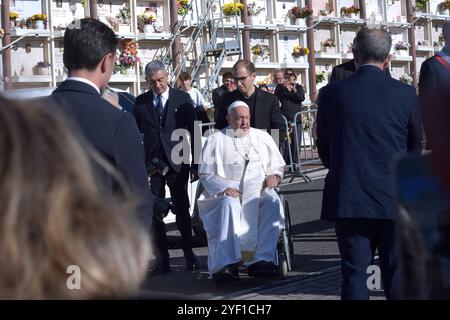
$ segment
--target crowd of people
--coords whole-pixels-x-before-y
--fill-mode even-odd
[[[239,277],[238,267],[241,263],[252,277],[273,277],[278,275],[275,253],[281,227],[285,224],[283,208],[275,190],[283,179],[286,162],[281,153],[289,131],[283,116],[291,123],[306,97],[293,69],[274,69],[272,85],[256,86],[256,71],[253,62],[244,59],[238,60],[229,72],[222,74],[222,85],[212,92],[216,132],[208,137],[199,156],[194,152],[194,121],[210,122],[206,113],[208,105],[199,90],[191,86],[191,77],[187,72],[179,75],[180,88],[170,87],[168,70],[163,62],[154,59],[145,66],[145,76],[149,90],[136,98],[132,107],[107,86],[115,64],[118,41],[113,31],[97,19],[81,19],[79,28],[67,29],[64,35],[64,62],[69,74],[50,97],[32,104],[10,101],[0,97],[0,228],[1,276],[0,297],[42,299],[134,297],[148,272],[153,276],[172,271],[164,218],[170,209],[176,216],[176,225],[181,234],[186,270],[195,271],[203,268],[193,249],[188,182],[199,180],[204,190],[197,203],[208,241],[208,271],[215,282],[232,281]],[[353,44],[354,60],[334,69],[331,83],[320,90],[317,100],[317,146],[322,163],[328,170],[323,194],[322,219],[334,222],[341,257],[342,283],[342,299],[369,299],[366,268],[379,256],[385,292],[387,299],[401,298],[405,282],[397,223],[398,209],[392,182],[394,161],[409,154],[420,156],[422,149],[422,124],[419,107],[431,105],[440,90],[448,89],[450,77],[450,22],[443,29],[446,47],[422,65],[418,97],[414,88],[392,78],[389,73],[391,37],[386,30],[363,28],[358,32]],[[67,270],[74,267],[80,271],[78,285],[83,290],[74,290],[67,282]],[[434,131],[430,130],[430,148],[435,146],[444,159],[448,153]],[[170,189],[171,203],[165,200],[166,185]],[[277,131],[279,140],[273,140],[269,133]],[[174,140],[173,133],[178,130],[183,133]]]

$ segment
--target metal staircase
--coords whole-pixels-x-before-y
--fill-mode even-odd
[[[239,24],[240,17],[237,15],[232,18],[235,24],[231,32],[225,33],[224,24],[224,18],[222,14],[222,0],[191,0],[189,6],[193,13],[192,20],[186,19],[187,15],[178,23],[178,27],[171,40],[170,44],[166,47],[158,49],[154,58],[162,59],[169,68],[170,72],[170,83],[173,87],[181,72],[185,71],[191,74],[193,86],[197,86],[207,100],[211,101],[210,93],[215,86],[217,81],[222,67],[227,57],[234,55],[242,55]],[[173,58],[171,49],[177,39],[183,35],[186,43],[181,43],[181,47],[179,53],[180,58],[179,63],[174,69],[172,65]],[[232,35],[232,40],[226,40],[226,36],[230,39]]]

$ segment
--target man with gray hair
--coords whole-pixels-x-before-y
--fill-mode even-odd
[[[152,193],[162,198],[165,198],[165,185],[169,187],[174,207],[173,211],[176,215],[176,222],[182,238],[182,247],[186,261],[187,270],[193,270],[199,268],[199,263],[192,249],[192,236],[187,185],[190,172],[197,177],[195,165],[190,166],[190,155],[184,153],[185,147],[178,153],[175,146],[186,142],[185,137],[180,137],[177,141],[172,140],[172,133],[177,129],[183,129],[188,130],[192,138],[194,130],[195,112],[190,96],[184,91],[172,88],[168,84],[169,75],[164,64],[160,61],[154,60],[146,65],[145,72],[150,91],[137,97],[133,112],[140,130],[144,135],[144,144],[146,165],[149,174]],[[156,253],[156,263],[153,274],[170,272],[168,245],[164,222],[160,212],[154,212],[152,226],[154,246]],[[172,154],[177,155],[178,159],[173,159]]]
[[[431,95],[436,94],[436,91],[445,90],[450,90],[450,21],[448,21],[443,24],[442,32],[445,43],[445,45],[442,50],[438,52],[432,57],[424,61],[421,66],[419,82],[419,96],[422,104],[424,103],[428,96]]]
[[[341,299],[369,299],[368,276],[368,269],[374,259],[374,249],[378,251],[385,294],[388,299],[394,299],[401,284],[399,261],[398,241],[396,231],[397,206],[393,196],[394,192],[391,182],[393,178],[392,166],[394,159],[409,152],[421,154],[421,129],[419,115],[418,100],[413,87],[387,76],[383,71],[390,62],[391,37],[386,30],[365,28],[358,32],[353,50],[357,72],[346,79],[329,84],[321,90],[318,105],[317,128],[317,144],[320,157],[323,163],[329,170],[325,181],[321,218],[334,222],[341,257],[342,281]]]

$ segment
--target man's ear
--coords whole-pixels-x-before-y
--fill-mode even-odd
[[[109,53],[105,55],[100,62],[100,69],[102,73],[105,73],[110,71],[108,70],[112,70],[112,65],[114,62],[114,55],[111,53]]]
[[[389,67],[389,65],[392,59],[392,54],[388,54],[388,55],[384,62],[383,63],[383,70],[384,70]]]
[[[357,50],[354,48],[352,48],[352,52],[354,57],[355,66],[357,67],[359,64],[359,59]]]

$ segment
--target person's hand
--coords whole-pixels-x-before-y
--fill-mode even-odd
[[[284,83],[284,85],[289,92],[292,92],[290,91],[295,90],[295,84],[293,84],[290,80],[286,80]]]
[[[227,188],[223,191],[223,195],[228,196],[235,198],[239,198],[241,195],[239,191],[240,190],[238,190],[234,188]]]
[[[272,189],[277,187],[279,183],[279,178],[275,175],[270,175],[266,177],[265,182],[265,186],[268,188]]]
[[[191,183],[196,181],[199,180],[198,170],[194,169],[191,168],[190,171],[190,181]]]

